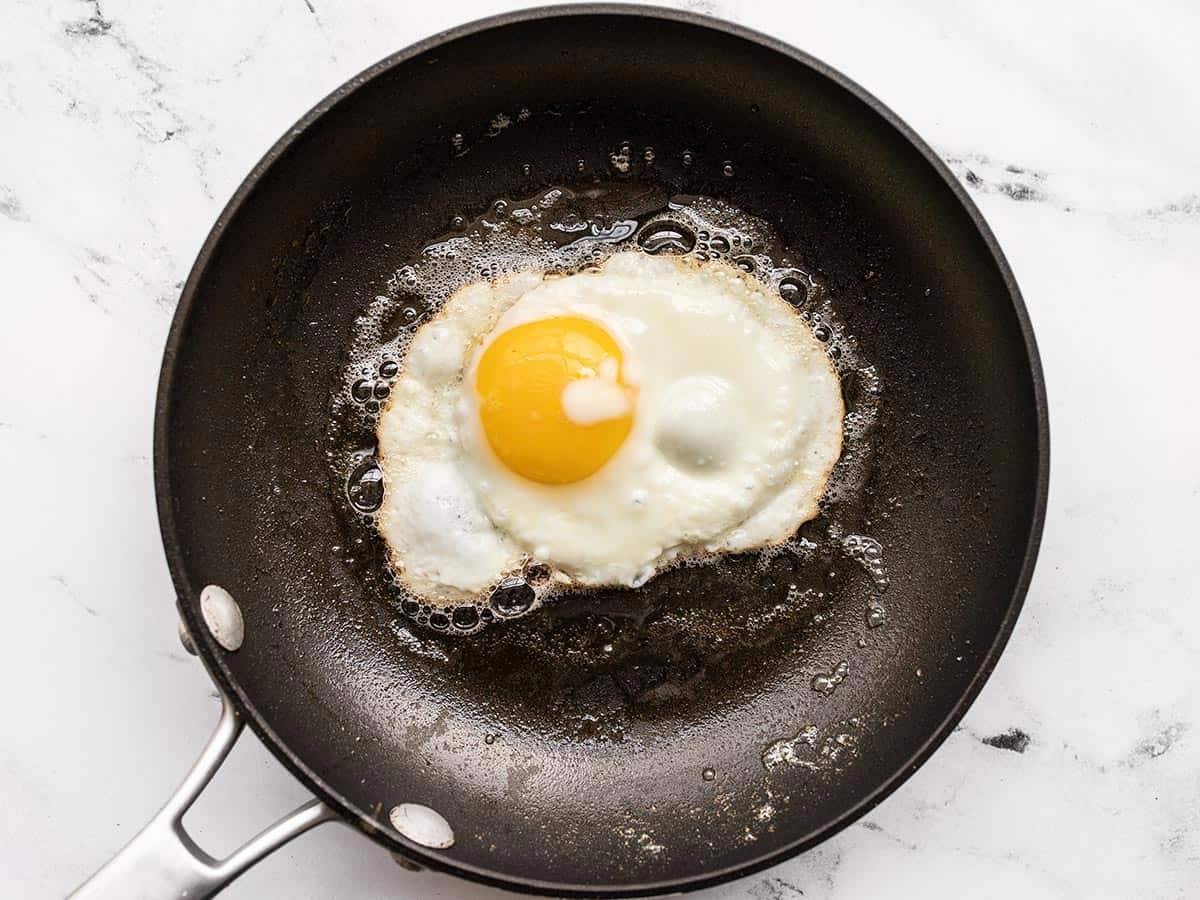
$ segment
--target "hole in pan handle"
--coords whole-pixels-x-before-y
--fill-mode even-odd
[[[149,823],[112,859],[69,896],[69,900],[156,900],[166,897],[184,897],[195,900],[212,897],[256,862],[312,827],[339,817],[321,801],[314,799],[287,814],[224,859],[215,859],[200,848],[183,827],[182,818],[218,770],[244,727],[228,698],[222,694],[222,711],[218,725],[181,785]]]

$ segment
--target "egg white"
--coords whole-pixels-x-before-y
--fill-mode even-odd
[[[756,280],[727,264],[631,251],[612,256],[597,270],[562,277],[533,272],[462,288],[414,337],[377,429],[386,496],[377,518],[397,572],[413,591],[436,604],[474,600],[500,577],[533,558],[550,567],[559,582],[580,585],[639,585],[677,556],[745,550],[785,539],[817,512],[817,505],[841,449],[843,406],[838,378],[825,352],[795,311]],[[595,474],[571,485],[542,485],[513,474],[492,452],[480,423],[473,377],[480,355],[494,337],[519,324],[559,315],[590,318],[609,330],[623,350],[622,377],[637,387],[632,431],[617,453]],[[573,404],[584,415],[605,415],[606,394],[597,389]]]

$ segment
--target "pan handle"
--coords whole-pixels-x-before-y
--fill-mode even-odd
[[[113,858],[69,896],[68,900],[164,900],[169,897],[196,900],[212,897],[259,860],[312,827],[337,818],[337,814],[316,798],[284,816],[225,858],[218,860],[201,849],[183,827],[182,818],[218,770],[244,728],[230,700],[222,693],[222,711],[218,725],[182,784],[149,823]]]

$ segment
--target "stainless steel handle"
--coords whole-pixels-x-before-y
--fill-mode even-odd
[[[165,805],[125,847],[70,896],[69,900],[164,900],[168,897],[195,900],[212,897],[256,862],[310,828],[338,817],[324,803],[315,799],[284,816],[224,859],[215,859],[200,848],[183,827],[182,818],[218,770],[244,727],[229,699],[222,694],[222,711],[218,725],[189,773]]]

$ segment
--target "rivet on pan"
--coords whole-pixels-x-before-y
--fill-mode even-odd
[[[390,823],[401,835],[418,844],[433,849],[445,849],[456,843],[452,828],[444,817],[434,810],[424,805],[412,803],[402,803],[392,808],[389,815]]]
[[[203,619],[211,634],[220,646],[229,651],[237,651],[242,644],[244,637],[244,620],[239,606],[228,591],[216,585],[208,585],[201,591],[200,604]]]
[[[190,654],[194,656],[198,653],[189,633],[181,618],[177,623],[178,637],[184,649]]]

